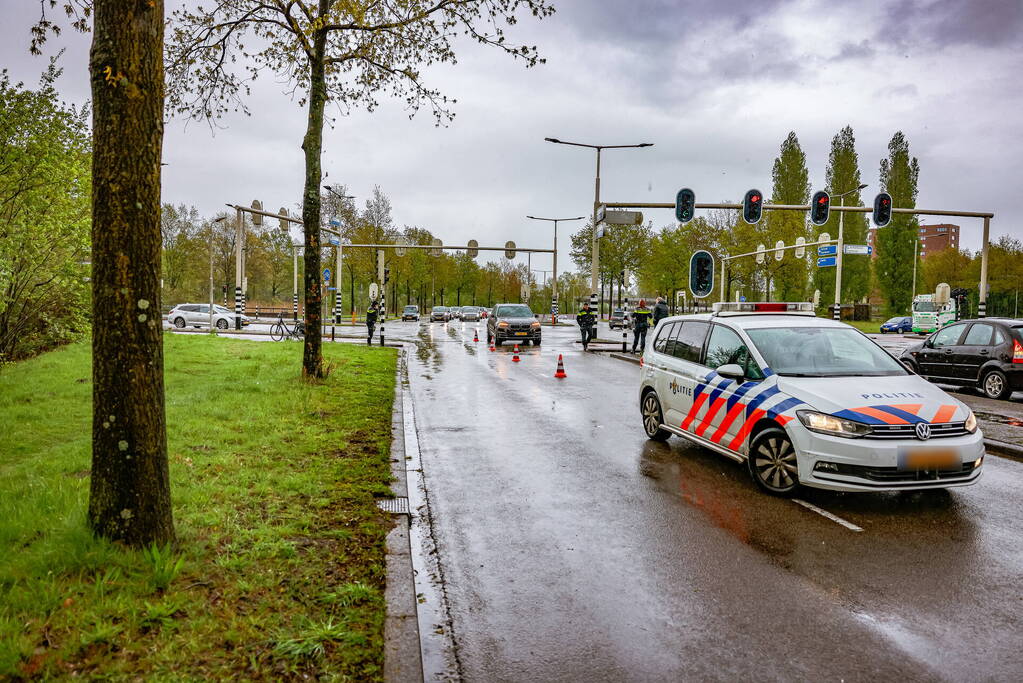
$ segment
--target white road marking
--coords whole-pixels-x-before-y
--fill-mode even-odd
[[[796,503],[830,520],[835,522],[852,531],[859,532],[863,531],[862,528],[844,519],[810,503],[800,499],[792,499],[792,502]]]

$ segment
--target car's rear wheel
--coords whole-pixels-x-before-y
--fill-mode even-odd
[[[644,395],[641,404],[641,410],[645,432],[650,439],[660,441],[666,441],[671,434],[660,426],[663,424],[663,417],[660,404],[655,392],[651,390]]]
[[[982,380],[981,387],[984,394],[989,398],[999,400],[1008,398],[1012,392],[1007,376],[1001,370],[992,370],[985,374]]]
[[[540,346],[541,344],[541,339],[539,338],[537,338],[533,340],[533,344],[536,346]]]
[[[222,319],[217,320],[216,323],[216,327],[223,330],[228,328],[228,323],[226,319],[220,318]]]
[[[181,317],[177,317],[174,321],[174,326],[177,328],[183,328],[187,325],[186,324],[185,320]]]
[[[749,452],[748,465],[751,474],[757,486],[771,495],[790,496],[799,488],[798,469],[795,449],[784,430],[772,428],[762,432],[754,439]]]

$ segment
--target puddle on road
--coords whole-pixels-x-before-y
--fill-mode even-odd
[[[418,335],[418,340],[416,352],[417,358],[422,364],[435,373],[440,371],[443,360],[433,336],[433,328],[430,326],[425,326],[420,328]],[[428,374],[424,374],[425,379],[432,379],[432,375]]]
[[[975,411],[973,412],[979,420],[1016,427],[1023,427],[1023,419],[1008,416],[985,412]]]

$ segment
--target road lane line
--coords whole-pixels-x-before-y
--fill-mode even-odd
[[[835,522],[852,531],[859,532],[863,532],[862,528],[844,519],[810,503],[800,499],[790,499],[795,503],[800,505],[830,520]]]

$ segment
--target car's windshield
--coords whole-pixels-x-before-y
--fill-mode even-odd
[[[223,306],[215,305],[214,308],[216,312],[223,313],[227,313],[229,314],[233,312]]]
[[[463,313],[464,312],[468,312],[470,313],[479,311],[477,307],[468,306],[462,308]]]
[[[793,327],[789,328],[772,328],[746,329],[747,333],[772,370],[778,375],[800,377],[886,376],[907,374],[905,370],[892,356],[854,329],[842,328]]]
[[[444,306],[435,306],[433,310],[437,312],[444,312],[448,310],[448,308]]]
[[[406,306],[404,310],[407,312],[410,312],[418,310],[416,306],[412,305],[408,306]]]
[[[623,316],[624,312],[625,311],[618,309],[620,310],[615,310],[613,313],[614,316],[619,317]]]
[[[533,314],[528,306],[524,305],[507,305],[498,307],[497,306],[496,313],[497,317],[518,318],[522,318],[533,317]]]
[[[935,304],[929,301],[920,301],[913,303],[913,311],[918,312],[933,312],[937,310]]]
[[[889,319],[886,324],[897,324],[901,322],[902,322],[903,318],[901,317],[894,317],[890,319]]]

